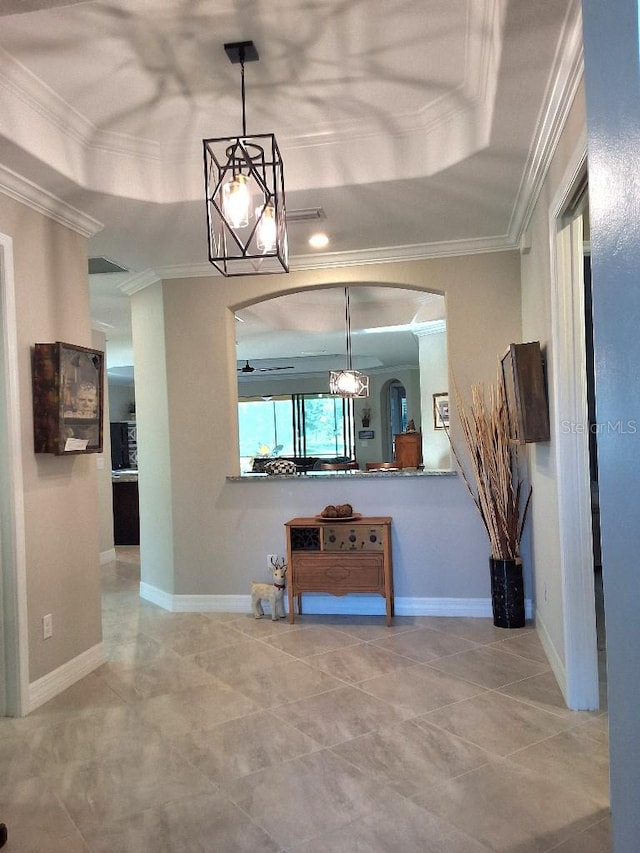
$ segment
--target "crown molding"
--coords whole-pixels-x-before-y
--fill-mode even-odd
[[[430,321],[423,323],[411,330],[415,337],[418,338],[425,337],[446,332],[447,328],[446,320],[437,320],[433,321]]]
[[[118,285],[118,289],[127,295],[130,296],[162,280],[162,276],[153,270],[149,269],[130,276]]]
[[[72,206],[25,178],[0,164],[0,191],[17,201],[80,234],[85,237],[90,238],[103,229],[103,223]]]
[[[547,90],[512,214],[508,232],[512,243],[518,246],[524,233],[528,227],[576,94],[583,76],[584,64],[581,4],[579,0],[572,0],[566,16],[561,36],[559,40]]]
[[[324,253],[320,255],[305,254],[290,257],[290,271],[356,266],[377,263],[392,263],[458,256],[518,250],[518,245],[506,236],[493,237],[465,240],[459,240],[436,243],[386,247],[348,252]],[[156,268],[157,276],[162,279],[172,279],[214,276],[222,277],[211,264],[204,264],[167,266]]]

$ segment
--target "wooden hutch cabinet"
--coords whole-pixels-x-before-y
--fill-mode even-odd
[[[398,434],[394,435],[394,452],[395,460],[400,468],[417,468],[422,465],[422,433],[418,431]]]
[[[302,593],[326,593],[339,596],[352,593],[378,593],[386,599],[386,622],[389,626],[394,612],[393,581],[391,551],[391,517],[354,517],[347,520],[317,518],[295,518],[285,523],[287,549],[289,621],[294,624],[294,600],[297,599],[298,612],[302,614]]]

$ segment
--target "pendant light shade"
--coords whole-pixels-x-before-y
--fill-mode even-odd
[[[224,45],[231,62],[241,64],[242,104],[242,136],[206,139],[203,142],[209,261],[225,276],[265,274],[289,272],[283,164],[274,134],[247,135],[246,127],[244,71],[245,62],[257,61],[259,57],[253,42],[241,42]]]
[[[353,369],[352,362],[350,307],[350,299],[349,288],[345,288],[345,317],[346,339],[346,368],[343,370],[331,371],[329,382],[330,394],[346,398],[365,398],[369,396],[369,376]]]

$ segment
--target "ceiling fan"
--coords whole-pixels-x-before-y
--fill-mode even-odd
[[[247,359],[245,364],[242,368],[238,368],[238,372],[245,374],[249,374],[255,372],[266,372],[290,369],[293,369],[293,365],[284,366],[280,366],[261,368],[256,368],[251,365]]]

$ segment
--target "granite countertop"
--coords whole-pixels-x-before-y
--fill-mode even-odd
[[[123,469],[121,470],[112,470],[112,483],[121,482],[138,482],[138,469]]]
[[[226,476],[227,481],[236,482],[266,482],[276,480],[299,480],[346,479],[365,479],[378,478],[383,479],[406,478],[440,477],[457,476],[457,472],[453,470],[420,470],[414,469],[376,469],[369,471],[354,470],[340,471],[311,471],[304,473],[281,475],[271,475],[264,473],[247,473],[235,476]]]

